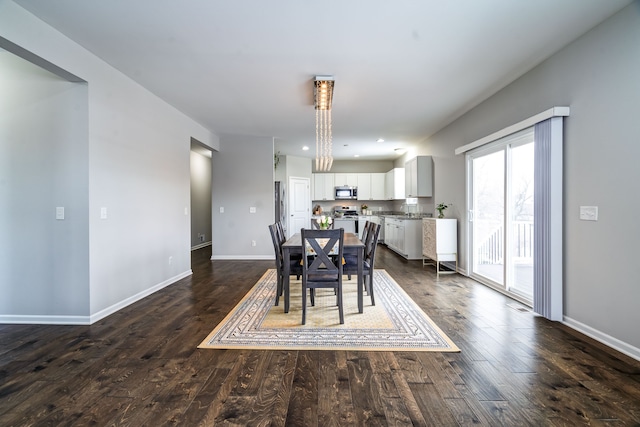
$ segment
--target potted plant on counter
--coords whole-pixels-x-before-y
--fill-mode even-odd
[[[436,206],[436,210],[438,210],[438,218],[444,218],[444,214],[443,211],[447,209],[451,204],[440,203]]]

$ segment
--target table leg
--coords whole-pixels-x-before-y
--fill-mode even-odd
[[[289,312],[290,298],[289,296],[290,292],[290,249],[286,247],[283,247],[283,279],[284,301],[284,312],[287,313]]]

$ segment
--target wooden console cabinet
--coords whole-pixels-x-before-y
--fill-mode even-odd
[[[435,265],[437,274],[452,274],[457,272],[457,219],[422,218],[422,236],[423,240],[422,245],[423,265]],[[441,271],[440,266],[440,262],[454,262],[454,270]]]

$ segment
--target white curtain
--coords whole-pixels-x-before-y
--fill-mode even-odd
[[[562,240],[563,235],[562,224],[562,195],[563,117],[553,117],[536,124],[534,128],[534,156],[535,161],[534,172],[534,291],[533,308],[534,312],[550,320],[557,321],[563,320],[563,290],[562,253],[563,249]]]

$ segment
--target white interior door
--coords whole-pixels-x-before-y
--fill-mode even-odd
[[[289,177],[289,218],[287,232],[289,237],[298,232],[303,228],[309,228],[310,224],[310,209],[311,205],[310,186],[310,182],[309,178],[305,178]]]

